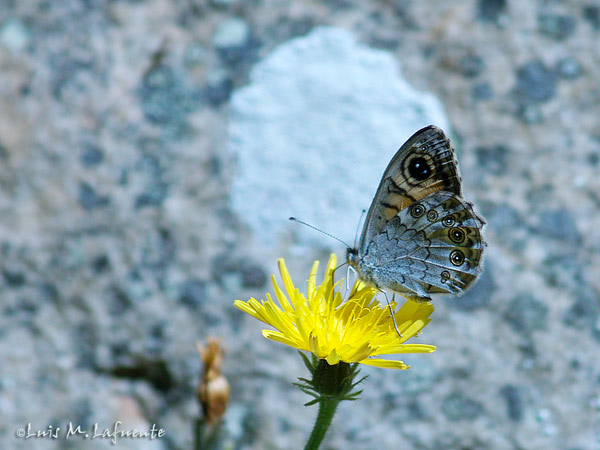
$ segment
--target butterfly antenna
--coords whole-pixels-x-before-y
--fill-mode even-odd
[[[358,235],[361,223],[362,223],[366,211],[364,208],[361,213],[355,234],[354,247],[352,248],[356,248],[357,244]]]
[[[334,239],[343,244],[348,248],[350,247],[349,245],[340,239],[335,236],[305,222],[298,219],[294,217],[290,217],[289,220],[292,221],[302,224],[308,227],[328,236]]]
[[[401,338],[403,337],[401,333],[400,333],[396,323],[393,309],[388,297],[387,293],[384,290],[383,292],[384,294],[389,308],[393,323],[395,329],[399,337]],[[394,297],[395,299],[395,295],[394,293]]]

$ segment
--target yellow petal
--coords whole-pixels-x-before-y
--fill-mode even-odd
[[[404,370],[408,369],[410,367],[401,361],[381,359],[366,359],[360,362],[362,364],[385,368]]]

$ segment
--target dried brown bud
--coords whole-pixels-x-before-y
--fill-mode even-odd
[[[204,364],[204,368],[201,382],[197,392],[198,399],[201,405],[205,421],[210,424],[217,422],[222,418],[225,412],[229,401],[230,393],[229,383],[226,379],[220,372],[223,361],[223,350],[219,340],[210,338],[203,349],[198,342],[197,347]]]

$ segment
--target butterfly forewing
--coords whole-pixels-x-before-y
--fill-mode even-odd
[[[460,196],[461,192],[460,176],[452,147],[442,130],[434,126],[429,126],[418,131],[399,149],[386,168],[367,216],[359,247],[364,249],[373,236],[380,232],[388,221],[402,210],[419,200],[435,192],[442,191],[448,191]]]

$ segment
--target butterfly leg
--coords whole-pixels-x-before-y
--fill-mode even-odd
[[[352,266],[348,265],[347,270],[346,283],[346,287],[347,291],[350,290],[349,281],[350,276],[350,272],[353,272],[356,276],[357,274],[357,273],[355,269]]]
[[[387,294],[386,291],[383,291],[384,294],[389,308],[393,324],[396,331],[399,337],[401,338],[403,337],[401,333],[400,333],[395,320],[394,311],[393,311],[391,302],[390,302]],[[396,300],[395,299],[395,294],[394,292],[392,301]]]

